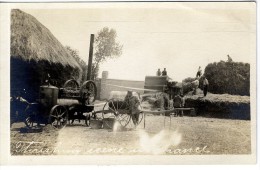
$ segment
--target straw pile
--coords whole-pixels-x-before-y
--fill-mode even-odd
[[[201,116],[212,117],[222,118],[239,119],[250,120],[250,96],[228,95],[230,94],[213,94],[209,93],[205,98],[202,94],[194,95],[190,95],[185,96],[185,107],[193,107],[197,110],[197,115]]]
[[[81,69],[79,65],[76,61],[68,52],[64,47],[53,35],[49,30],[32,16],[26,13],[25,13],[18,9],[13,9],[11,12],[11,57],[18,57],[28,61],[33,60],[38,61],[45,60],[51,63],[59,63],[65,66],[70,66],[74,68]]]

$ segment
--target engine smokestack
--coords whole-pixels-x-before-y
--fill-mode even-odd
[[[91,34],[90,41],[89,56],[88,65],[87,80],[91,80],[92,66],[93,54],[93,50],[94,38],[94,34]]]

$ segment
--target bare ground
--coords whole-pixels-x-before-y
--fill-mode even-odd
[[[167,141],[169,137],[178,138],[178,134],[182,137],[179,144],[166,144],[168,149],[164,152],[159,154],[174,154],[176,155],[185,154],[250,154],[251,152],[250,121],[240,120],[221,119],[197,117],[172,117],[171,126],[169,117],[166,117],[166,122],[164,127],[164,116],[158,116],[146,115],[146,126],[144,131],[144,125],[142,121],[137,130],[118,131],[114,132],[108,129],[92,129],[84,125],[84,123],[76,123],[72,126],[67,126],[63,129],[58,131],[48,127],[41,133],[19,133],[19,127],[25,126],[21,123],[17,123],[12,126],[11,133],[11,154],[16,155],[33,155],[74,154],[89,154],[93,155],[100,154],[145,154],[158,153],[152,151],[163,141]],[[153,149],[144,152],[142,147],[150,145]],[[162,129],[167,130],[168,136],[162,136]],[[147,140],[143,141],[145,144],[141,142],[142,135],[147,135]],[[33,141],[43,143],[29,143]]]

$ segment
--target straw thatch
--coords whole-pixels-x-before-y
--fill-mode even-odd
[[[80,66],[72,56],[68,52],[64,47],[53,35],[49,30],[32,16],[18,9],[13,9],[11,12],[11,57],[18,57],[24,60],[33,60],[38,61],[45,60],[51,63],[59,63],[65,66],[67,65],[77,69],[81,70]]]
[[[80,81],[82,76],[82,70],[80,66],[75,59],[62,45],[52,34],[48,29],[39,22],[32,16],[23,12],[20,10],[15,9],[11,11],[11,61],[10,59],[11,67],[11,95],[12,95],[20,91],[26,91],[26,94],[21,95],[25,98],[30,101],[36,100],[39,96],[39,86],[45,84],[49,74],[51,77],[51,84],[61,88],[68,79],[75,79]]]

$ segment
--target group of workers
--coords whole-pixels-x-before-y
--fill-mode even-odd
[[[141,113],[140,101],[138,97],[133,95],[133,91],[128,91],[126,97],[125,96],[124,102],[128,103],[129,107],[130,114],[132,115],[132,119],[135,126],[135,128],[138,124],[139,118],[140,111]],[[170,99],[167,93],[169,91],[165,90],[164,93],[161,94],[160,99],[160,108],[166,110],[170,108]],[[172,103],[173,101],[173,107],[176,108],[183,108],[185,104],[185,101],[183,96],[179,91],[174,97]],[[209,85],[208,81],[204,75],[203,78],[203,86],[204,96],[208,95],[207,94],[208,86]],[[202,75],[202,71],[200,66],[197,72],[196,77],[197,84],[199,84],[199,79],[200,79]],[[157,76],[166,76],[167,74],[166,68],[164,68],[164,69],[161,73],[160,69],[158,69],[157,74]],[[183,110],[180,109],[175,111],[174,116],[183,116]]]
[[[194,93],[192,94],[196,94],[196,89],[198,88],[199,84],[199,79],[201,78],[202,74],[202,70],[200,66],[199,67],[197,73],[196,72],[196,77],[193,83],[194,85],[194,89],[193,87],[194,91],[193,91]],[[208,87],[209,84],[207,79],[204,75],[202,78],[203,78],[203,88],[204,98],[207,95]],[[161,72],[160,68],[159,67],[156,73],[157,76],[167,76],[167,72],[165,67],[164,70]]]
[[[166,94],[162,96],[162,100],[163,104],[162,103],[161,108],[166,109],[169,107],[169,102],[171,98],[172,100],[174,109],[175,108],[183,108],[185,104],[185,100],[183,95],[181,92],[177,92],[177,95],[176,93],[172,99],[171,97],[172,93],[169,93],[169,87],[165,89],[164,94]],[[193,90],[193,94],[196,94],[196,91],[199,86],[199,79],[202,78],[203,89],[203,93],[204,97],[206,97],[208,90],[209,82],[205,76],[206,75],[202,76],[202,70],[200,66],[199,66],[198,70],[196,74],[195,80],[192,83]],[[175,112],[174,116],[183,116],[183,112],[181,109],[177,109]],[[166,95],[168,94],[171,96],[167,98],[164,96]]]
[[[185,104],[185,100],[183,95],[179,92],[173,97],[172,101],[172,105],[170,104],[171,99],[170,99],[168,94],[167,91],[164,91],[159,98],[160,98],[160,109],[163,110],[168,110],[173,107],[176,108],[183,108]],[[174,116],[178,116],[183,117],[183,111],[181,110],[175,110],[174,112]]]
[[[160,68],[159,67],[156,73],[157,76],[167,76],[167,72],[165,67],[164,70],[161,72]]]

